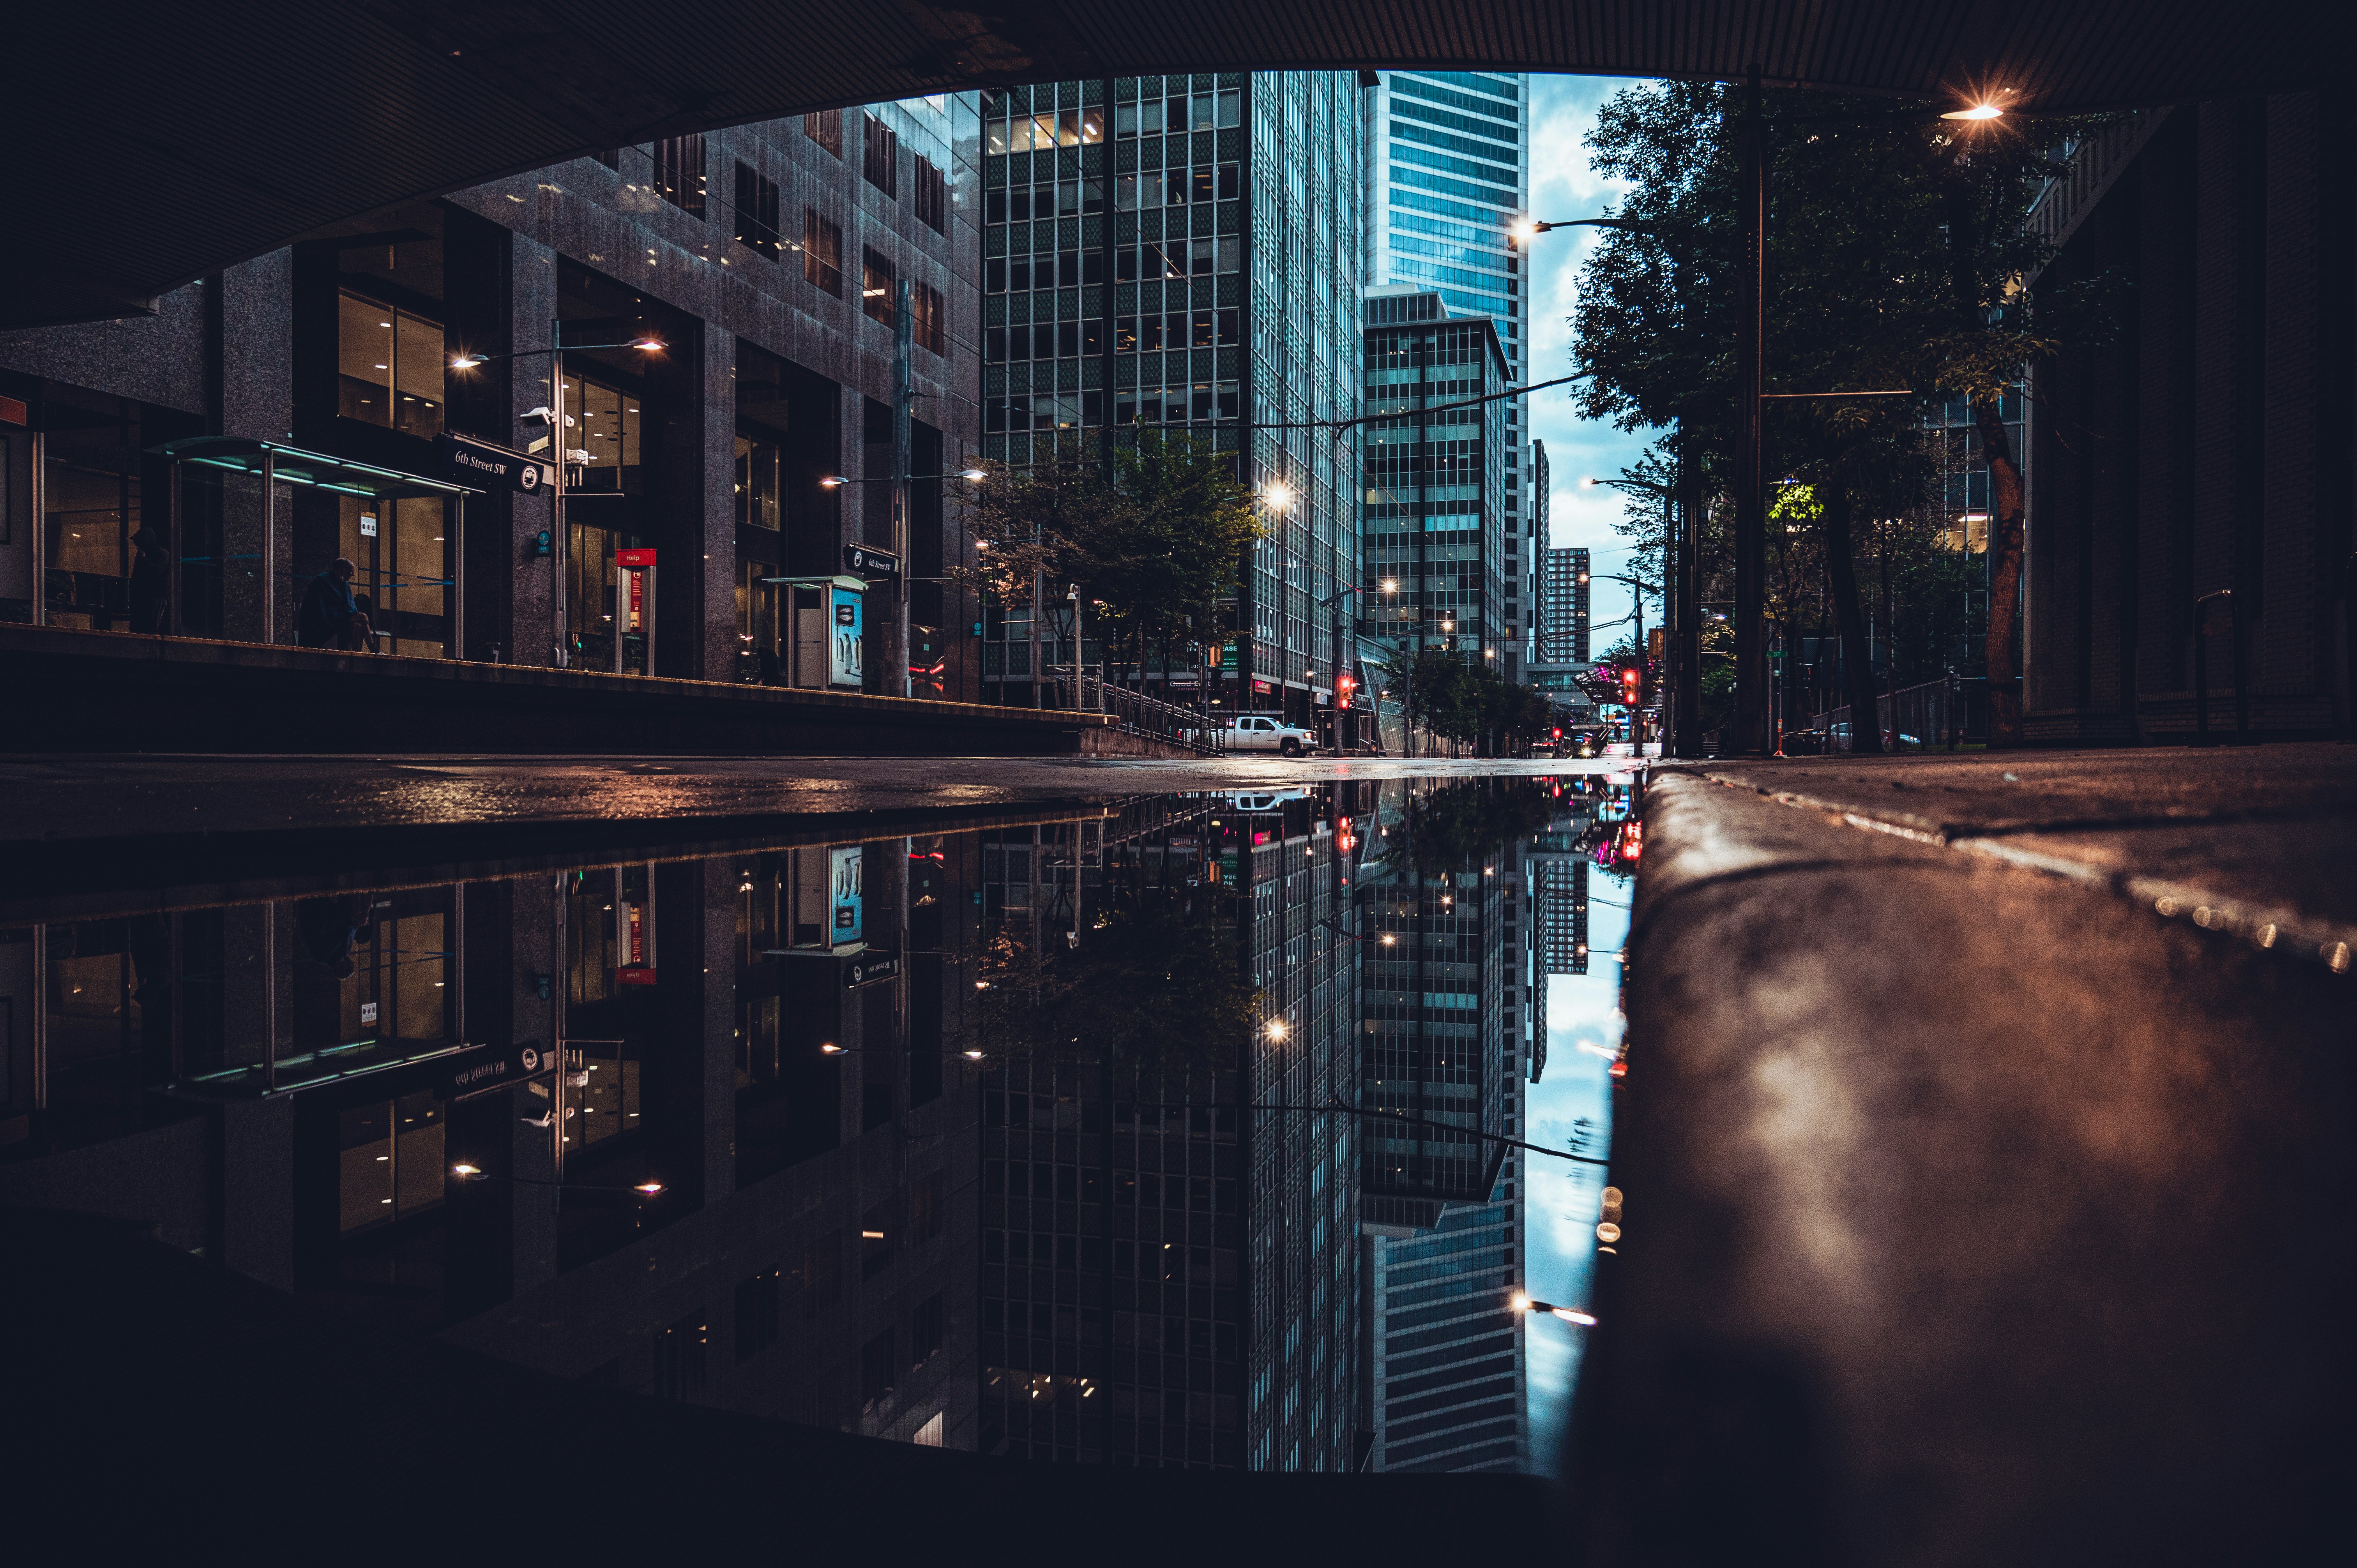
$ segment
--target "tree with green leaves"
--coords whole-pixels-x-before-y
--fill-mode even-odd
[[[1765,93],[1768,151],[1763,377],[1769,392],[1907,392],[1910,396],[1770,402],[1765,436],[1767,472],[1809,487],[1833,581],[1835,615],[1846,647],[1865,648],[1856,583],[1841,581],[1856,556],[1857,521],[1915,510],[1933,471],[1922,416],[1936,399],[1967,398],[1994,479],[1990,543],[1993,594],[1986,644],[1996,743],[2018,739],[2015,675],[2023,490],[2000,404],[2030,365],[2104,329],[2096,289],[2041,295],[2022,286],[2050,252],[2023,221],[2060,142],[2086,128],[2072,122],[1945,122],[1939,104],[1909,105],[1804,91]],[[1705,494],[1727,489],[1737,445],[1737,280],[1744,257],[1735,117],[1744,113],[1741,90],[1717,83],[1672,83],[1627,89],[1608,102],[1588,141],[1598,171],[1631,186],[1620,216],[1637,226],[1609,231],[1583,272],[1574,360],[1589,375],[1583,412],[1630,427],[1676,425],[1685,458],[1702,468]],[[1862,750],[1877,732],[1870,719],[1856,726]]]
[[[1210,637],[1215,604],[1233,592],[1243,552],[1265,532],[1249,489],[1234,478],[1233,458],[1196,437],[1141,429],[1135,442],[1115,447],[1109,465],[1078,453],[1019,469],[987,462],[968,523],[978,542],[977,584],[1011,603],[1028,599],[1038,580],[1052,600],[1074,585],[1092,606],[1095,639],[1129,656],[1114,661],[1142,671],[1151,650],[1168,671],[1174,650]]]

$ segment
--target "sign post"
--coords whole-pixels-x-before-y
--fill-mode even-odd
[[[435,437],[437,453],[452,478],[460,483],[505,489],[526,495],[544,494],[554,486],[553,467],[526,454],[478,438],[446,432]]]
[[[465,1049],[439,1061],[434,1090],[436,1098],[446,1101],[461,1100],[554,1072],[559,1055],[535,1039],[502,1046],[486,1046]]]

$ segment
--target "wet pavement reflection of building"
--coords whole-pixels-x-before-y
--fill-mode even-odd
[[[862,1434],[1055,1462],[1317,1471],[1534,1467],[1523,1322],[1508,1305],[1526,1269],[1525,1156],[1495,1139],[1530,1137],[1525,1093],[1546,1066],[1548,973],[1585,971],[1586,890],[1610,802],[1589,780],[1357,783],[1255,794],[1172,796],[885,841],[750,843],[731,854],[538,867],[422,866],[366,888],[286,885],[282,897],[216,904],[201,890],[75,901],[70,920],[12,905],[0,924],[0,1201],[139,1219],[174,1247],[377,1327],[430,1336],[560,1376]]]

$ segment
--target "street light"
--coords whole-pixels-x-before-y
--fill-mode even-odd
[[[547,354],[553,357],[549,413],[550,442],[554,456],[554,480],[550,489],[552,507],[551,551],[553,632],[557,668],[568,668],[570,661],[569,607],[566,590],[568,546],[565,512],[567,456],[564,433],[570,420],[565,411],[564,354],[568,349],[561,341],[561,320],[552,320],[550,347],[490,354],[462,351],[449,361],[453,371],[471,371],[490,362]],[[571,346],[574,352],[627,349],[648,354],[662,353],[668,345],[651,334],[625,342]],[[618,628],[614,640],[614,662],[617,674],[621,669],[622,634]]]
[[[514,1176],[494,1176],[473,1164],[458,1163],[449,1167],[451,1175],[467,1183],[493,1180],[502,1180],[516,1184],[543,1186],[565,1191],[586,1192],[631,1192],[647,1198],[658,1197],[667,1190],[665,1184],[651,1180],[626,1187],[612,1187],[547,1181]]]
[[[954,473],[909,477],[909,482],[957,478],[979,482],[988,477],[987,471],[978,468],[969,468]],[[821,488],[831,489],[851,485],[869,483],[893,483],[898,481],[892,478],[858,478],[844,476],[827,476],[820,478],[818,482]]]
[[[1514,1312],[1527,1314],[1546,1314],[1574,1324],[1585,1326],[1595,1326],[1598,1319],[1585,1312],[1535,1300],[1523,1293],[1516,1292],[1510,1305]]]

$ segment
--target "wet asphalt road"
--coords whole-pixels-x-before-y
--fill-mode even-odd
[[[968,757],[597,757],[401,756],[369,757],[22,757],[0,760],[0,843],[362,828],[738,818],[1106,800],[1168,791],[1268,791],[1351,778],[1554,776],[1628,767],[1627,759],[1579,762],[1233,757],[1192,761]]]

